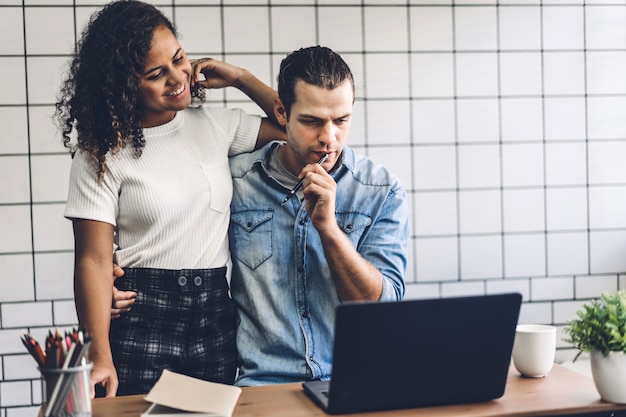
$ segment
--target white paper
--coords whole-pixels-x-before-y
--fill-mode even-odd
[[[206,381],[169,371],[165,369],[160,378],[144,399],[150,402],[181,411],[180,415],[186,415],[189,411],[198,415],[231,417],[241,393],[241,388],[229,385]],[[150,409],[143,415],[177,415],[175,414],[151,414]]]

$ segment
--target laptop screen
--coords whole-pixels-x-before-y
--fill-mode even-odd
[[[521,294],[506,294],[376,303],[348,303],[340,305],[337,310],[332,375],[328,397],[328,413],[346,413],[485,401],[503,396],[521,302]]]

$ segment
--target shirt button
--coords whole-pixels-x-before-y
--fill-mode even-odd
[[[301,315],[303,318],[307,318],[309,316],[308,312],[302,312]]]
[[[198,276],[194,277],[194,282],[195,286],[199,287],[202,283],[202,277]]]
[[[301,219],[299,223],[300,225],[304,225],[306,223],[304,219]]]
[[[187,281],[187,277],[183,275],[178,277],[178,282],[179,286],[184,287],[186,285]]]

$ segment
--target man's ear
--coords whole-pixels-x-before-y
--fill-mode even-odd
[[[281,126],[285,126],[287,122],[288,119],[287,112],[280,98],[275,98],[274,101],[274,113],[276,118],[278,122]]]

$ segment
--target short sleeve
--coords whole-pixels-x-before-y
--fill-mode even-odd
[[[68,195],[64,213],[64,217],[71,219],[84,219],[100,221],[115,225],[118,212],[118,188],[110,175],[105,173],[104,181],[98,182],[97,178],[95,165],[84,151],[78,150],[73,158],[70,173]]]

